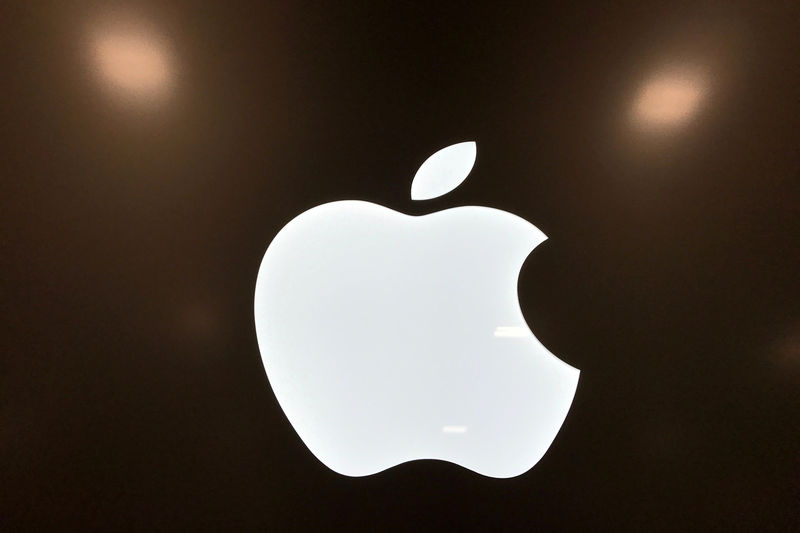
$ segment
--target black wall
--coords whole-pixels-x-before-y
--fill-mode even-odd
[[[799,10],[790,2],[647,2],[451,5],[441,3],[149,2],[11,2],[1,8],[2,105],[0,413],[0,530],[318,530],[732,531],[798,531],[798,386],[800,382],[800,253],[800,67]],[[298,439],[269,389],[255,338],[251,303],[257,269],[268,243],[287,221],[313,205],[346,198],[363,199],[414,215],[459,205],[486,205],[505,209],[532,221],[550,237],[523,265],[518,293],[525,316],[542,343],[583,373],[572,409],[550,452],[529,473],[509,480],[488,479],[449,463],[420,460],[365,478],[344,478],[321,465]],[[92,25],[127,18],[148,24],[170,49],[174,81],[167,95],[145,99],[104,89],[89,52]],[[707,76],[707,89],[693,118],[655,132],[631,123],[631,108],[641,86],[668,65],[697,65]],[[410,181],[423,159],[440,148],[464,140],[478,141],[478,160],[468,180],[452,193],[424,204],[410,201]]]

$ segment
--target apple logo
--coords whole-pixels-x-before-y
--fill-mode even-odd
[[[268,246],[257,276],[254,306],[257,338],[265,370],[277,400],[300,438],[320,461],[334,471],[347,476],[367,476],[411,460],[426,459],[445,460],[490,477],[507,478],[525,473],[542,458],[565,420],[576,390],[579,372],[553,355],[533,336],[522,315],[516,290],[523,261],[547,237],[528,221],[504,211],[480,206],[461,206],[422,216],[409,216],[372,203],[348,200],[328,203],[309,209],[289,222]],[[413,200],[434,198],[452,190],[466,178],[475,163],[476,143],[467,141],[439,150],[423,163],[411,184]]]

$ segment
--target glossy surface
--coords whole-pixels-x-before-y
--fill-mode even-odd
[[[13,0],[0,3],[2,139],[0,166],[0,526],[3,531],[326,531],[798,531],[797,392],[800,385],[800,176],[800,35],[798,2],[759,1],[508,3],[353,3]],[[329,472],[305,447],[275,399],[261,361],[253,318],[254,281],[268,245],[286,223],[315,206],[348,199],[370,202],[415,217],[470,204],[505,210],[533,223],[549,236],[523,263],[517,291],[524,320],[544,346],[582,373],[573,405],[553,445],[530,473],[507,480],[490,479],[444,461],[414,461],[357,480]],[[409,198],[410,178],[435,148],[475,140],[481,151],[467,180],[445,196],[419,202]],[[98,38],[135,35],[128,68],[107,70],[120,56],[98,54]],[[515,324],[493,324],[496,341],[525,342]],[[444,421],[443,437],[469,437],[465,422]]]

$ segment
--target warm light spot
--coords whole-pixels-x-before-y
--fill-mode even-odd
[[[165,45],[155,37],[129,30],[116,30],[96,35],[92,42],[94,61],[98,72],[108,86],[129,95],[139,97],[152,97],[164,94],[171,84],[173,75]]]
[[[640,91],[635,101],[633,109],[634,117],[639,124],[647,126],[674,126],[683,123],[692,117],[695,113],[706,92],[706,85],[703,77],[696,73],[675,71],[656,75],[646,82]]]
[[[193,302],[185,305],[178,309],[176,327],[172,328],[175,332],[180,334],[185,338],[190,340],[207,341],[212,339],[219,335],[222,327],[220,311],[214,305],[208,302]]]

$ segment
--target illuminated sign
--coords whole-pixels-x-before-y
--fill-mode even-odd
[[[333,471],[350,476],[366,476],[414,459],[437,459],[451,462],[487,476],[505,478],[525,473],[544,456],[564,421],[576,391],[579,371],[555,357],[533,336],[522,315],[517,296],[518,273],[529,253],[547,237],[532,224],[508,212],[481,206],[457,207],[422,216],[409,216],[372,203],[360,201],[338,201],[314,207],[293,219],[278,233],[266,251],[256,280],[255,319],[261,357],[271,386],[290,423],[313,454]],[[477,153],[474,141],[441,149],[422,164],[411,185],[412,199],[424,200],[445,194],[460,184],[471,171]]]

